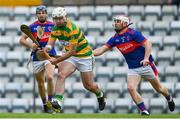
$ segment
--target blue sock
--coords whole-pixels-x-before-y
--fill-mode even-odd
[[[51,101],[53,96],[52,95],[48,95],[48,101]]]
[[[138,108],[142,111],[143,111],[147,110],[145,105],[144,102],[140,102],[142,103],[137,104]]]

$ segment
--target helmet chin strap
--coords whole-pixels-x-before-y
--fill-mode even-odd
[[[120,29],[114,29],[116,33],[119,33],[120,32],[126,28],[133,24],[134,23],[129,23],[128,25]]]

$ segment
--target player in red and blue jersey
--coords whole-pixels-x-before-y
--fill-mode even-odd
[[[20,43],[24,46],[32,49],[33,65],[33,71],[35,75],[36,80],[38,84],[38,87],[39,91],[42,101],[43,105],[43,109],[45,113],[50,113],[53,111],[47,108],[47,102],[52,100],[52,96],[54,92],[54,82],[53,84],[54,68],[55,68],[48,60],[40,59],[41,57],[38,51],[40,51],[40,49],[35,43],[31,43],[27,41],[28,36],[24,34],[23,34],[20,39]],[[41,5],[36,8],[36,15],[38,19],[38,20],[32,23],[29,27],[34,37],[35,38],[37,39],[39,43],[42,48],[45,47],[48,41],[50,34],[51,30],[54,25],[53,23],[47,20],[47,15],[48,17],[46,6]],[[49,53],[50,56],[55,56],[56,54],[56,52],[53,47]],[[45,79],[47,79],[47,85],[48,99],[46,99],[46,98]]]
[[[175,105],[172,97],[169,93],[167,88],[161,84],[159,79],[158,76],[158,71],[154,63],[154,60],[151,54],[151,49],[152,45],[151,44],[141,33],[141,32],[135,30],[128,27],[128,26],[133,23],[130,23],[130,19],[126,16],[120,15],[114,17],[113,25],[116,32],[116,34],[108,40],[106,44],[103,46],[94,50],[94,56],[98,56],[103,54],[105,52],[115,47],[123,54],[128,65],[129,71],[128,69],[127,84],[128,90],[133,100],[136,104],[140,110],[142,115],[149,115],[149,114],[148,110],[147,110],[142,98],[138,92],[137,93],[137,88],[141,81],[141,77],[149,81],[156,91],[162,94],[167,100],[170,111],[174,111],[175,107]]]
[[[41,47],[45,47],[49,39],[50,33],[54,25],[51,21],[46,21],[46,23],[41,23],[40,21],[36,21],[29,26],[32,33],[35,39],[37,39],[37,33],[38,29],[41,30],[43,30],[44,33],[43,34],[40,40],[39,38],[39,41],[38,41]],[[33,53],[33,61],[39,61],[38,57],[37,57],[36,53],[38,49],[36,49]],[[56,52],[54,48],[53,47],[49,53],[50,56],[55,56],[56,54]]]

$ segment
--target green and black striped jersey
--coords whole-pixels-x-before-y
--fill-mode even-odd
[[[91,56],[92,54],[92,50],[88,42],[83,33],[77,25],[73,23],[68,20],[67,21],[66,26],[62,28],[55,26],[53,28],[51,32],[51,35],[50,40],[54,40],[58,39],[61,43],[62,41],[63,46],[64,46],[66,51],[70,50],[69,49],[69,44],[77,44],[76,53],[76,54],[72,56],[78,57],[82,57],[82,58]]]

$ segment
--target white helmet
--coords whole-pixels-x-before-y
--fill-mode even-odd
[[[113,21],[118,20],[120,20],[122,22],[127,23],[128,26],[130,23],[130,18],[124,15],[118,15],[114,17],[113,16]]]
[[[66,12],[65,8],[61,7],[59,7],[55,8],[52,12],[52,16],[53,18],[56,17],[62,17],[66,16],[67,13]]]

